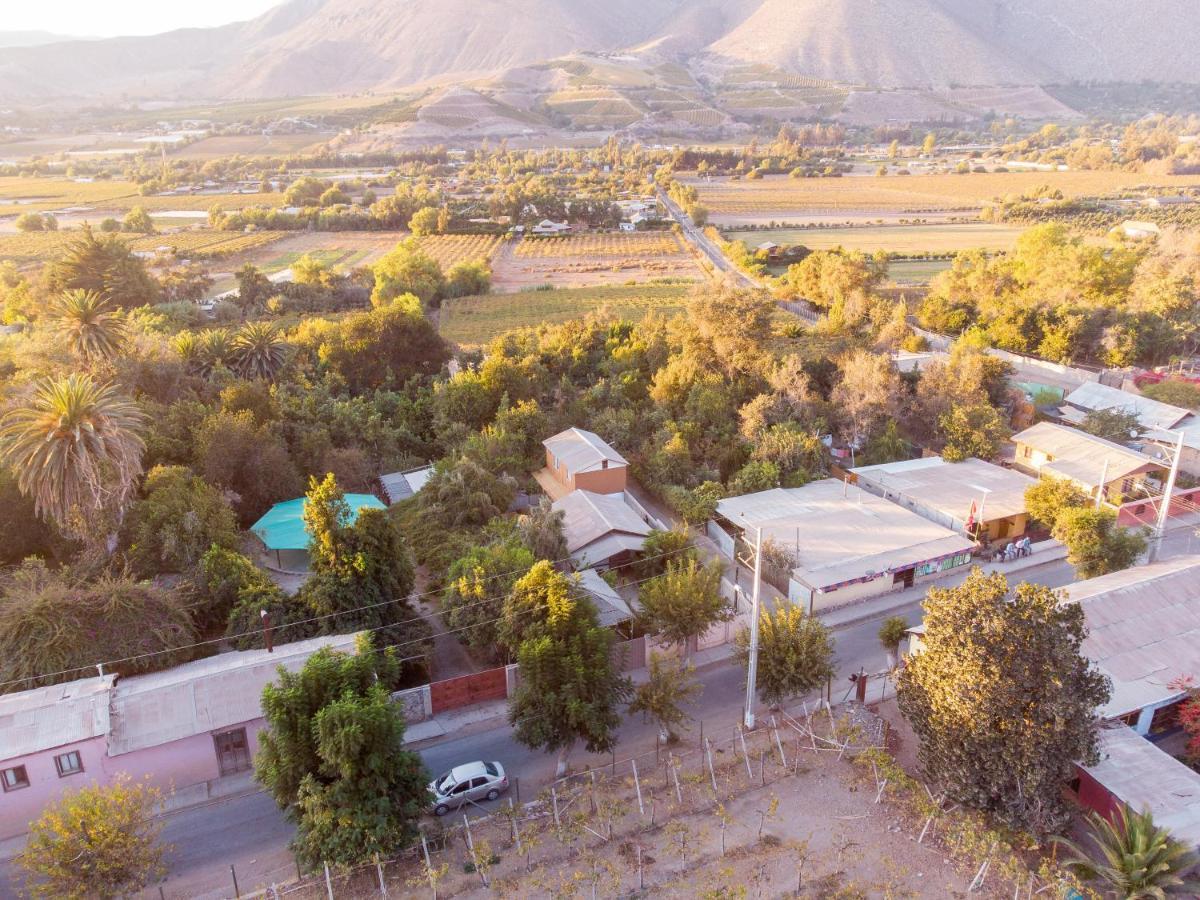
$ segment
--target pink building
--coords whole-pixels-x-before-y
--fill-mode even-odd
[[[258,735],[264,724],[260,703],[263,687],[276,679],[278,666],[297,671],[315,651],[325,646],[352,652],[356,635],[318,638],[277,647],[272,654],[264,650],[224,653],[160,672],[125,678],[107,675],[0,696],[0,841],[19,836],[63,790],[91,783],[107,784],[122,772],[137,780],[147,779],[172,794],[167,806],[175,809],[249,787]]]

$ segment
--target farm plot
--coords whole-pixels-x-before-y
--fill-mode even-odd
[[[815,216],[882,216],[960,211],[969,213],[994,200],[1011,195],[1023,195],[1045,185],[1061,191],[1065,197],[1100,196],[1119,191],[1151,186],[1175,189],[1200,185],[1200,176],[1157,176],[1117,171],[1082,171],[1078,172],[1039,172],[912,175],[907,176],[794,179],[787,176],[772,176],[757,180],[692,181],[715,222],[733,225],[777,221],[797,224]]]
[[[477,261],[489,262],[501,243],[501,237],[494,235],[435,235],[418,238],[421,250],[435,260],[445,272],[459,263]]]
[[[0,178],[0,215],[18,215],[23,212],[52,210],[75,206],[110,207],[114,204],[138,197],[138,185],[125,181],[108,181],[78,182],[72,179],[11,176]]]
[[[751,249],[767,241],[785,245],[801,245],[814,250],[823,250],[838,247],[870,253],[881,250],[890,253],[911,255],[948,253],[977,248],[993,251],[1010,250],[1023,229],[1017,226],[986,223],[940,223],[923,225],[894,225],[829,228],[774,229],[746,231],[730,230],[724,233],[728,240],[743,240]]]
[[[691,280],[702,278],[704,273],[674,234],[667,232],[570,235],[562,237],[526,238],[517,244],[506,244],[493,262],[493,283],[496,290],[521,290],[548,284],[563,287],[624,283],[668,278]]]
[[[148,235],[117,234],[117,238],[125,242],[135,251],[155,251],[167,247],[177,256],[198,259],[224,258],[267,246],[286,236],[286,232],[261,231],[247,234],[206,230]],[[60,256],[66,245],[80,236],[78,231],[58,231],[31,233],[0,234],[0,259],[8,259],[20,264],[49,261]]]
[[[662,285],[643,285],[570,289],[530,290],[508,294],[496,294],[452,300],[445,303],[441,311],[440,331],[446,339],[465,345],[483,345],[501,333],[515,329],[565,321],[595,312],[615,318],[639,319],[651,312],[674,313],[684,308],[690,287],[678,284]]]

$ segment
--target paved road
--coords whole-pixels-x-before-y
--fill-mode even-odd
[[[755,279],[735,266],[712,240],[699,228],[693,224],[690,218],[664,191],[658,188],[657,195],[673,219],[680,225],[684,237],[709,259],[718,271],[732,274],[742,285],[755,288],[762,287]]]
[[[255,792],[168,815],[163,839],[173,847],[167,858],[170,875],[163,888],[167,898],[217,898],[234,896],[230,865],[235,865],[242,892],[294,876],[296,866],[286,846],[293,830],[268,796]],[[555,756],[531,751],[515,741],[506,723],[493,720],[467,732],[461,732],[418,750],[433,773],[472,759],[499,759],[520,783],[522,799],[528,799],[554,777]],[[838,677],[835,683],[835,700],[848,686],[847,676],[861,668],[877,672],[886,662],[876,634],[881,620],[888,615],[902,615],[915,625],[921,619],[920,599],[914,596],[908,603],[835,630]],[[709,733],[739,721],[745,686],[743,669],[728,660],[703,669],[697,674],[705,689],[693,712]],[[618,757],[654,749],[655,729],[634,716],[625,721],[619,732]],[[1015,577],[1059,588],[1076,579],[1072,566],[1061,560],[1023,571]],[[1175,523],[1164,542],[1163,557],[1200,552],[1195,523]],[[13,865],[0,861],[0,899],[16,898]],[[589,755],[579,748],[572,757],[572,768],[604,766],[609,757]],[[965,577],[964,573],[938,584],[953,584]],[[144,894],[148,898],[158,897],[157,889]]]

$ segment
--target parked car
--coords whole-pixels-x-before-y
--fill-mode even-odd
[[[494,800],[510,786],[503,767],[499,762],[476,761],[455,767],[428,784],[432,797],[431,806],[436,815],[441,816],[471,801]]]

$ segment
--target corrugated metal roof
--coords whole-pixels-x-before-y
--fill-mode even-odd
[[[113,693],[109,755],[114,756],[175,741],[253,720],[262,717],[261,698],[265,685],[276,680],[278,665],[293,671],[300,669],[309,657],[323,647],[352,652],[356,634],[321,637],[276,647],[273,653],[262,650],[224,653],[159,672],[121,679]]]
[[[782,488],[721,500],[716,511],[737,526],[760,526],[764,540],[772,539],[793,553],[798,562],[794,577],[813,588],[821,589],[970,551],[974,542],[891,502],[831,478],[795,488]]]
[[[1026,475],[974,458],[957,463],[948,463],[940,457],[930,457],[851,469],[864,485],[873,484],[882,489],[938,511],[953,519],[965,522],[974,503],[977,509],[982,501],[984,520],[990,520],[1017,515],[1026,511],[1024,495],[1027,488],[1037,482]]]
[[[613,587],[611,587],[595,569],[590,568],[578,573],[580,587],[586,592],[597,608],[600,624],[609,627],[634,618],[629,606]]]
[[[564,465],[569,473],[573,474],[601,469],[606,461],[611,466],[626,466],[628,461],[598,435],[580,428],[570,428],[544,441],[543,445]]]
[[[1113,410],[1135,414],[1140,424],[1147,429],[1170,429],[1193,414],[1189,410],[1164,403],[1097,382],[1086,382],[1066,396],[1065,402],[1089,411]]]
[[[379,479],[390,506],[412,496],[422,489],[433,473],[433,466],[427,466],[422,468],[402,473],[398,472],[381,475]]]
[[[1082,604],[1089,632],[1082,649],[1113,682],[1113,696],[1101,712],[1109,719],[1181,696],[1183,691],[1171,685],[1184,676],[1200,674],[1200,556],[1187,556],[1129,569],[1069,585],[1061,590],[1066,601]]]
[[[1149,811],[1157,825],[1167,828],[1176,839],[1193,846],[1200,845],[1200,774],[1177,760],[1125,725],[1102,728],[1099,735],[1100,762],[1096,766],[1085,767],[1086,771],[1111,794],[1138,812]]]
[[[600,494],[584,490],[575,490],[553,503],[551,508],[564,513],[563,526],[569,552],[574,554],[613,532],[634,536],[643,537],[649,534],[651,529],[623,499],[623,494]]]
[[[1048,422],[1040,422],[1013,436],[1013,443],[1027,445],[1050,456],[1052,460],[1042,465],[1041,470],[1074,481],[1090,489],[1098,486],[1102,477],[1109,483],[1140,471],[1148,467],[1161,468],[1161,463],[1136,451],[1076,429]]]
[[[0,760],[8,760],[106,735],[109,729],[109,699],[116,675],[104,675],[0,696]]]

